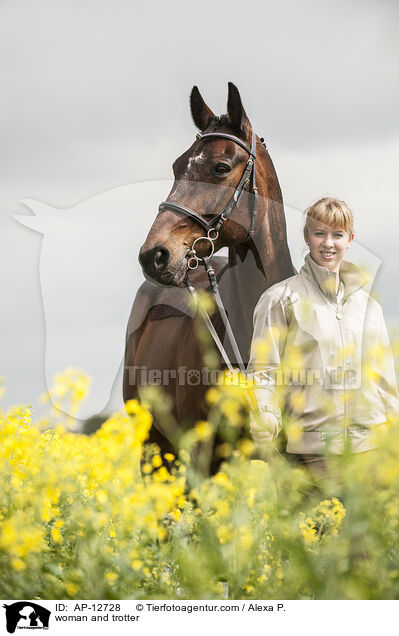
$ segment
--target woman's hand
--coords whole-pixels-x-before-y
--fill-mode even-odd
[[[278,425],[279,425],[277,417],[273,414],[268,412],[264,412],[257,418],[258,421],[251,417],[250,424],[250,431],[255,445],[258,449],[267,448],[278,430]]]

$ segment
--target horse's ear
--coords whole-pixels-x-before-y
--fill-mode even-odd
[[[249,133],[251,129],[251,125],[247,115],[242,104],[240,94],[236,86],[232,82],[228,82],[228,100],[227,109],[230,120],[234,128],[238,131],[242,131],[246,137],[249,137]]]
[[[194,86],[191,92],[190,99],[190,104],[192,117],[195,124],[200,130],[205,130],[209,125],[212,120],[215,116],[214,114],[204,101],[199,91],[197,86]]]

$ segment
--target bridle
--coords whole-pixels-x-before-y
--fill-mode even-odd
[[[224,324],[227,336],[241,371],[245,373],[245,367],[220,296],[215,272],[210,262],[212,256],[214,252],[214,244],[218,237],[222,225],[230,216],[234,208],[238,206],[244,191],[248,187],[251,195],[250,200],[250,223],[247,240],[254,235],[258,198],[258,191],[256,186],[255,171],[256,147],[256,134],[252,129],[251,148],[239,137],[222,132],[198,133],[197,140],[223,138],[234,142],[244,149],[249,156],[240,179],[230,199],[222,211],[218,213],[209,221],[196,212],[176,202],[170,200],[162,202],[159,206],[159,212],[170,210],[189,218],[205,229],[207,235],[195,239],[191,247],[187,251],[185,256],[188,260],[188,269],[196,269],[199,264],[203,265],[207,273],[211,289]],[[198,299],[197,293],[190,280],[187,271],[185,279],[185,283],[189,291],[196,301],[202,312],[206,324],[228,368],[233,372],[233,366],[224,348],[208,314]],[[198,257],[195,248],[197,242],[208,240],[210,247],[210,254],[206,257]],[[262,137],[261,142],[265,145]]]
[[[196,269],[203,260],[197,256],[195,245],[200,241],[208,241],[210,245],[210,253],[207,258],[210,258],[214,252],[214,244],[219,235],[219,232],[223,224],[230,216],[234,208],[238,206],[241,198],[246,187],[250,188],[249,192],[252,194],[250,204],[250,226],[248,232],[248,239],[253,237],[254,232],[258,198],[258,191],[256,186],[255,171],[256,147],[256,134],[252,131],[251,147],[238,137],[223,132],[199,133],[196,136],[198,140],[213,138],[224,138],[233,141],[249,153],[249,157],[240,179],[230,199],[222,211],[217,214],[209,221],[196,212],[174,201],[164,201],[159,206],[159,213],[167,210],[171,210],[189,218],[206,230],[207,234],[194,240],[193,244],[186,253],[189,269]]]

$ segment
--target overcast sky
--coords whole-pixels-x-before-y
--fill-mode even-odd
[[[391,325],[399,315],[397,295],[397,221],[399,198],[399,99],[398,80],[399,58],[399,3],[394,0],[309,1],[293,0],[172,2],[164,3],[88,0],[2,0],[0,7],[1,139],[0,240],[1,310],[0,373],[7,377],[8,392],[3,402],[33,401],[45,387],[44,362],[44,317],[39,278],[40,235],[18,225],[9,215],[30,213],[18,200],[25,198],[40,200],[58,208],[71,208],[94,195],[124,184],[171,178],[171,162],[192,143],[195,133],[187,103],[192,86],[197,84],[206,102],[218,115],[226,111],[227,81],[233,81],[238,87],[247,112],[258,134],[265,137],[287,204],[299,210],[326,193],[344,198],[355,212],[357,242],[382,260],[375,287]],[[138,233],[145,232],[156,212],[137,215]]]

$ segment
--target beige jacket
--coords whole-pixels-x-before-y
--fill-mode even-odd
[[[399,415],[399,399],[392,353],[381,307],[365,290],[368,279],[356,265],[346,261],[341,262],[340,278],[345,286],[337,300],[336,290],[337,274],[316,264],[308,253],[300,273],[271,287],[261,297],[254,312],[254,333],[248,370],[255,380],[255,390],[260,412],[273,412],[277,417],[281,429],[281,409],[295,425],[287,427],[288,443],[286,452],[310,454],[343,453],[345,441],[350,442],[352,452],[362,452],[376,447],[374,427],[384,427],[389,413]]]

